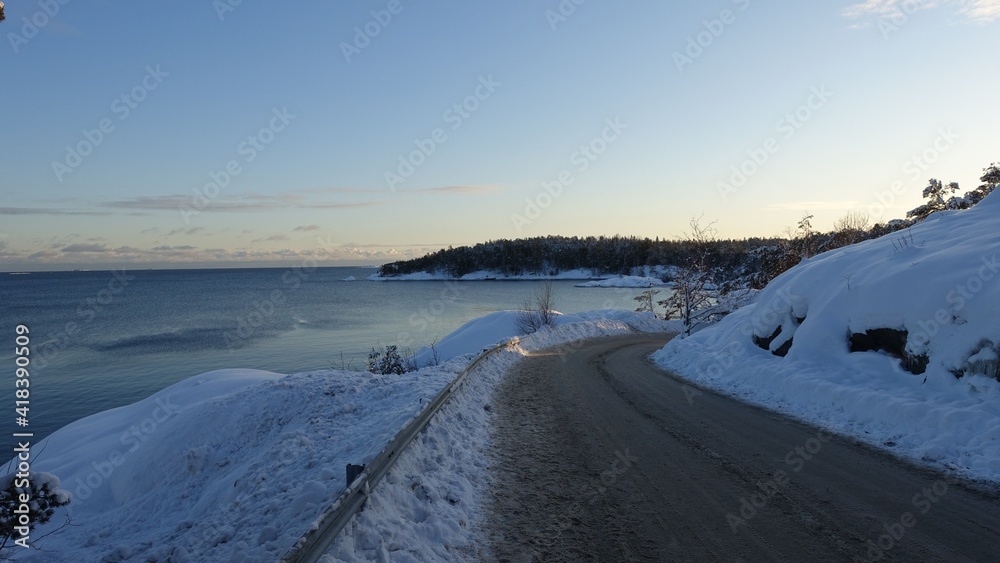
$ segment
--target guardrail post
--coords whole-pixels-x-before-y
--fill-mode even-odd
[[[357,465],[348,463],[346,466],[346,488],[349,488],[353,482],[364,470],[366,466],[364,465]]]

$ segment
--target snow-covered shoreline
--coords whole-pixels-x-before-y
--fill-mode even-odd
[[[55,474],[74,500],[31,534],[38,539],[64,524],[67,514],[73,522],[36,544],[46,551],[18,551],[10,554],[23,561],[60,561],[137,559],[219,561],[274,561],[288,550],[345,488],[344,468],[347,463],[366,463],[485,347],[518,335],[515,312],[497,312],[475,319],[438,343],[438,363],[398,377],[336,370],[319,370],[289,375],[245,369],[220,370],[191,377],[134,404],[95,414],[70,424],[35,446],[34,470]],[[524,338],[524,350],[607,334],[619,334],[637,329],[668,330],[674,325],[629,311],[600,311],[557,317],[556,326]],[[433,422],[426,437],[465,432],[467,441],[448,441],[450,455],[470,455],[480,440],[470,426],[463,426],[445,411]],[[503,368],[494,366],[465,386],[475,390],[484,381],[502,376]],[[483,466],[454,468],[467,477]],[[441,482],[456,483],[462,478],[439,473]],[[395,469],[385,483],[389,492],[400,471]],[[429,348],[421,352],[424,364],[434,363]],[[433,550],[433,533],[419,548]],[[469,492],[452,488],[454,496]],[[459,509],[475,504],[470,499]]]
[[[596,285],[580,284],[576,287],[648,287],[664,285],[662,279],[671,269],[661,266],[634,268],[630,275],[625,276],[621,275],[602,274],[590,269],[578,269],[562,271],[554,274],[532,273],[509,275],[494,271],[482,270],[456,277],[442,271],[429,272],[425,271],[393,276],[381,276],[378,272],[367,277],[368,281],[388,282],[393,281],[559,281],[577,281],[600,282]]]
[[[367,280],[383,282],[396,281],[533,281],[556,280],[570,280],[568,281],[603,279],[607,277],[599,275],[588,269],[577,269],[551,274],[534,273],[515,275],[507,275],[497,272],[483,270],[456,277],[442,271],[428,272],[424,271],[394,276],[382,276],[377,273],[368,276]]]

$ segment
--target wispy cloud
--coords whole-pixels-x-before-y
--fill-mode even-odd
[[[59,216],[82,215],[101,216],[112,215],[112,212],[102,211],[93,211],[47,208],[11,207],[0,207],[0,215],[42,215]]]
[[[918,11],[945,6],[950,6],[967,21],[983,24],[990,23],[1000,18],[1000,0],[868,0],[849,6],[842,11],[842,15],[850,19],[859,19],[867,17],[882,17],[901,13],[906,14],[911,14]],[[863,27],[863,25],[855,24],[851,27]]]
[[[162,246],[158,246],[151,249],[153,251],[163,252],[168,251],[183,251],[194,250],[198,248],[190,245],[172,246],[168,246],[164,245]],[[129,248],[129,250],[136,250],[138,249],[133,249]]]
[[[106,245],[102,244],[72,244],[61,249],[61,252],[66,253],[104,253],[108,251]]]
[[[169,231],[166,236],[172,236],[180,234],[193,235],[206,230],[202,227],[193,227],[186,229],[180,228]]]
[[[0,239],[0,259],[16,258],[19,255],[15,252],[7,251],[8,245],[7,241]]]
[[[252,248],[201,248],[190,245],[160,245],[149,248],[130,246],[109,247],[97,244],[72,244],[57,249],[37,250],[15,249],[5,241],[0,241],[0,266],[6,263],[45,265],[74,264],[86,263],[93,265],[98,263],[119,266],[123,264],[131,265],[208,264],[229,263],[233,264],[294,263],[309,259],[319,259],[325,262],[349,261],[362,261],[373,263],[417,257],[426,253],[427,248],[415,248],[411,245],[374,245],[338,244],[321,249],[309,247],[305,249],[285,248],[272,249]],[[443,244],[434,246],[438,248],[448,245]],[[283,236],[275,235],[272,239]]]
[[[294,227],[293,231],[300,232],[304,232],[320,230],[318,229],[322,228],[318,225],[313,224],[311,225]]]
[[[421,188],[410,190],[400,190],[401,193],[447,194],[464,194],[468,195],[475,194],[490,193],[500,191],[499,186],[483,185],[452,185],[450,186],[443,186],[437,187]]]
[[[111,208],[156,211],[169,211],[176,212],[180,209],[193,208],[207,212],[250,212],[291,209],[347,209],[380,205],[387,202],[381,201],[351,202],[322,202],[308,201],[302,194],[290,192],[279,194],[261,194],[253,193],[221,196],[197,207],[192,203],[192,196],[179,194],[158,196],[143,196],[106,202],[101,205]]]
[[[959,12],[968,19],[980,23],[990,23],[1000,18],[1000,0],[963,0]]]
[[[877,16],[893,14],[901,10],[901,5],[904,0],[866,0],[866,1],[846,7],[842,12],[843,16],[854,19],[869,16]],[[938,0],[933,1],[915,2],[910,2],[907,7],[908,11],[931,8]]]
[[[394,200],[382,190],[343,187],[293,190],[275,194],[254,193],[224,194],[196,206],[191,194],[176,194],[132,197],[100,202],[91,202],[88,206],[93,208],[60,206],[44,207],[0,207],[0,215],[85,216],[107,216],[119,214],[114,210],[126,210],[128,215],[144,215],[148,212],[176,212],[180,209],[195,208],[200,211],[220,213],[233,212],[261,212],[273,210],[306,209],[322,209],[326,210],[366,208],[390,204]],[[474,195],[499,191],[500,187],[485,185],[450,185],[414,189],[401,192],[414,195]],[[166,235],[193,234],[200,231],[196,229],[174,229]],[[143,233],[156,231],[147,228]],[[334,196],[332,201],[324,196]]]
[[[288,236],[283,234],[278,234],[263,238],[255,239],[251,241],[252,243],[263,242],[278,242],[290,240]]]

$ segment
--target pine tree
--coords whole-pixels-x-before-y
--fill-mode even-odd
[[[945,196],[958,190],[958,184],[953,182],[944,187],[941,181],[933,178],[929,180],[929,185],[923,191],[923,197],[928,201],[907,213],[907,218],[911,218],[917,221],[922,221],[935,212],[943,210],[947,208]]]

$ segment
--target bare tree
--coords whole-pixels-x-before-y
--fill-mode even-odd
[[[843,217],[834,223],[834,230],[841,239],[844,245],[860,242],[868,238],[868,233],[871,228],[871,220],[869,214],[862,210],[852,210]]]
[[[661,292],[659,290],[647,289],[633,299],[640,304],[636,309],[636,312],[651,312],[655,318],[658,318],[655,306],[656,303],[654,299],[655,296]]]
[[[718,309],[718,290],[713,269],[710,265],[709,254],[717,232],[713,222],[703,227],[700,223],[701,217],[695,217],[690,222],[691,232],[686,234],[687,241],[694,247],[686,264],[677,267],[671,295],[658,303],[666,309],[665,319],[677,318],[682,321],[685,335],[689,335],[694,328],[717,317],[720,313]]]
[[[530,334],[536,332],[542,328],[553,324],[555,316],[554,305],[554,293],[551,281],[546,281],[542,287],[536,290],[535,294],[528,298],[515,317],[516,328],[524,334]]]

